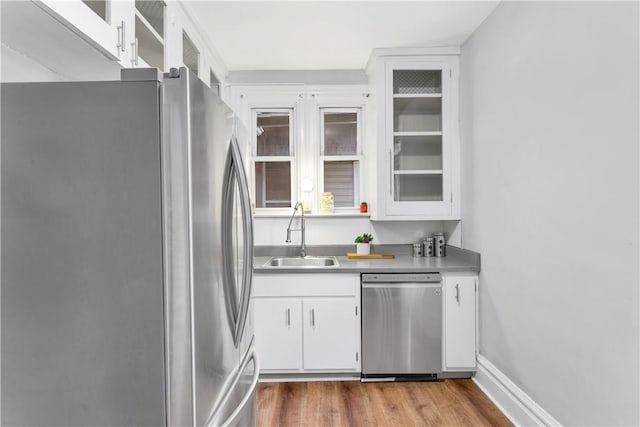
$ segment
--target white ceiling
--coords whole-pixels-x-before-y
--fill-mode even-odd
[[[301,70],[364,69],[373,48],[457,46],[463,43],[467,38],[496,7],[498,1],[264,1],[194,1],[188,3],[202,28],[229,70]]]

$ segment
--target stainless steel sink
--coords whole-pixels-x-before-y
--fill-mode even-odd
[[[335,256],[307,256],[305,257],[273,257],[264,264],[265,267],[285,267],[306,268],[329,267],[340,266]]]

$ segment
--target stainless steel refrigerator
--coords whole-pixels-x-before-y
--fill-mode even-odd
[[[242,156],[247,140],[227,105],[189,71],[183,68],[164,75],[153,69],[122,70],[121,81],[83,82],[13,83],[1,85],[1,353],[1,425],[92,426],[154,426],[255,425],[255,391],[259,366],[253,344],[253,323],[250,304],[253,250],[251,206]]]

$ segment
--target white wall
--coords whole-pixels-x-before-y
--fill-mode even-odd
[[[460,235],[457,221],[402,221],[386,222],[371,221],[366,217],[330,217],[322,216],[310,217],[305,217],[306,245],[343,245],[354,244],[354,238],[358,235],[365,233],[371,233],[374,238],[374,244],[408,244],[419,241],[425,236],[438,232],[444,232],[449,244],[460,247]],[[259,246],[270,245],[285,245],[286,231],[290,217],[257,217],[254,221],[254,236],[255,244]],[[300,245],[301,237],[299,232],[292,232],[292,240],[290,244],[295,246]],[[291,228],[299,228],[299,213],[297,213]]]
[[[480,352],[563,425],[639,425],[639,270],[639,128],[639,4],[635,2],[503,2],[463,46],[461,68],[463,246],[482,253],[480,304]]]

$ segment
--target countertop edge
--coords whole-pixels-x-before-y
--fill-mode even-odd
[[[472,251],[451,246],[447,246],[448,251],[446,257],[423,257],[415,258],[410,255],[400,254],[393,259],[382,259],[350,260],[345,256],[335,255],[340,265],[335,267],[265,267],[264,265],[272,256],[254,256],[254,274],[289,274],[293,273],[300,274],[318,273],[325,274],[356,273],[396,273],[405,272],[412,273],[435,272],[446,273],[453,272],[480,273],[480,254]]]

